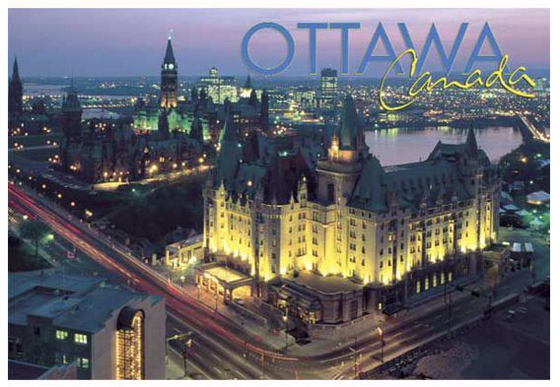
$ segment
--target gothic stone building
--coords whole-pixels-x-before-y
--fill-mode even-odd
[[[92,184],[104,182],[122,182],[138,180],[155,176],[162,173],[178,172],[183,169],[198,166],[202,151],[201,139],[197,139],[176,131],[170,132],[166,114],[160,116],[158,131],[145,134],[137,134],[127,122],[111,120],[93,120],[86,123],[82,123],[82,109],[76,92],[73,88],[63,100],[60,121],[64,137],[60,145],[60,169],[77,177],[81,180]],[[197,119],[193,125],[195,131],[201,133],[200,124]]]
[[[217,98],[213,87],[220,87],[214,81],[219,83],[221,79],[217,75],[217,70],[213,68],[208,82],[199,83],[192,87],[190,98],[179,95],[178,65],[173,50],[171,39],[168,39],[165,55],[161,67],[161,76],[159,101],[141,98],[137,101],[133,115],[133,128],[140,133],[147,133],[157,130],[161,114],[166,114],[169,129],[190,134],[195,121],[199,121],[202,129],[204,142],[216,143],[229,113],[241,132],[247,134],[256,131],[268,131],[269,110],[268,94],[263,90],[259,100],[249,78],[242,91],[241,99],[237,94],[235,83],[229,86],[231,95],[221,98]]]
[[[465,144],[438,144],[425,161],[388,167],[383,167],[377,158],[370,154],[352,97],[346,97],[339,122],[324,156],[315,161],[303,156],[301,149],[270,155],[267,160],[257,159],[245,160],[235,134],[226,132],[222,140],[216,169],[205,190],[204,241],[209,260],[221,261],[253,278],[255,295],[265,302],[288,312],[307,323],[341,323],[381,310],[388,312],[434,293],[440,286],[478,276],[482,270],[480,250],[495,240],[498,229],[499,181],[497,170],[478,146],[472,129]]]
[[[40,134],[45,134],[50,133],[56,124],[54,115],[48,112],[43,99],[39,98],[30,99],[24,104],[24,94],[23,83],[19,73],[19,68],[17,59],[15,59],[13,65],[11,78],[9,79],[8,102],[8,121],[9,135],[14,136]]]

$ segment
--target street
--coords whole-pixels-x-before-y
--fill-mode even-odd
[[[291,347],[287,353],[274,352],[267,347],[265,341],[250,335],[241,328],[220,314],[189,296],[178,286],[130,254],[125,246],[121,246],[89,226],[74,218],[53,203],[9,184],[9,196],[10,206],[35,216],[49,226],[57,236],[57,242],[63,241],[65,247],[74,246],[84,255],[103,268],[103,277],[106,271],[136,289],[165,297],[168,309],[167,336],[188,332],[194,332],[193,346],[187,353],[187,375],[212,379],[296,379],[322,379],[326,378],[351,379],[359,373],[380,365],[381,345],[378,334],[372,329],[371,334],[336,345],[328,345],[328,350],[314,352],[314,345]],[[480,297],[471,296],[470,290],[450,292],[452,300],[451,307],[446,306],[441,299],[436,299],[400,318],[386,322],[383,328],[385,361],[427,342],[467,320],[481,314],[488,306],[488,291],[482,291]],[[496,299],[520,290],[530,282],[530,273],[518,271],[507,275],[497,288]],[[182,352],[170,344],[169,359],[183,369]]]

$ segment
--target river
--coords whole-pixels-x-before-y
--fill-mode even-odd
[[[372,154],[378,157],[382,165],[394,165],[419,161],[427,158],[439,140],[445,143],[451,143],[455,144],[465,142],[469,130],[446,127],[438,128],[410,129],[391,129],[366,132],[366,142]],[[522,142],[522,136],[519,131],[510,127],[490,127],[483,129],[475,129],[475,134],[479,147],[485,151],[492,162],[496,162],[503,156],[519,146]]]

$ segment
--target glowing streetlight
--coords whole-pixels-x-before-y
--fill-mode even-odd
[[[287,350],[288,346],[288,320],[288,312],[289,310],[287,304],[286,307],[285,313],[282,317],[283,322],[284,320],[285,326],[285,347]]]
[[[384,345],[385,345],[383,337],[383,330],[381,327],[377,327],[377,332],[380,338],[381,355],[381,359],[380,360],[382,364],[384,361]]]

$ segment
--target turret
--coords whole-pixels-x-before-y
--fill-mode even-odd
[[[256,109],[257,107],[258,101],[256,92],[253,88],[250,93],[248,104]]]
[[[365,137],[362,124],[358,116],[353,98],[349,95],[345,98],[338,125],[332,136],[330,147],[328,152],[330,161],[341,163],[353,163],[360,160],[364,160],[370,151],[365,142]]]
[[[240,91],[240,97],[243,98],[249,98],[253,89],[253,88],[250,75],[248,75],[244,84]]]
[[[476,156],[478,151],[478,147],[473,128],[471,127],[469,130],[467,137],[466,144],[466,150],[468,155],[472,157],[472,156]]]
[[[18,114],[22,112],[23,108],[23,85],[19,75],[17,57],[14,61],[12,75],[9,84],[8,109],[10,114]]]
[[[245,83],[244,88],[249,90],[252,89],[252,84],[250,75],[247,75],[247,77]]]
[[[227,114],[222,131],[221,131],[219,140],[220,146],[223,146],[225,142],[234,142],[237,144],[238,140],[237,133],[232,117],[232,113],[229,110],[225,113]]]
[[[461,171],[465,181],[465,185],[470,195],[476,196],[478,193],[479,187],[481,183],[482,172],[478,157],[478,147],[473,128],[470,127],[464,147],[464,151],[461,157],[460,164]]]
[[[71,139],[81,136],[81,126],[82,110],[78,95],[75,89],[73,78],[70,89],[63,101],[61,112],[61,128],[66,138]]]

